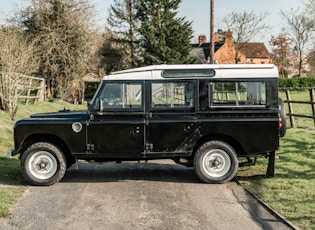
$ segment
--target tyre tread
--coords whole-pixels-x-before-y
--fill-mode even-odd
[[[40,186],[48,186],[56,183],[60,181],[63,177],[66,171],[66,159],[64,155],[60,149],[56,146],[55,145],[48,142],[38,142],[28,147],[21,157],[21,167],[22,173],[24,177],[31,185]],[[54,155],[55,156],[58,163],[58,167],[57,171],[54,176],[48,179],[42,180],[36,178],[32,176],[27,168],[28,161],[32,154],[37,152],[39,150],[44,150],[48,151]]]
[[[229,181],[233,179],[237,172],[238,168],[238,162],[237,155],[235,151],[230,145],[225,142],[217,140],[212,140],[214,141],[209,141],[200,146],[200,147],[196,152],[194,159],[194,170],[196,174],[200,180],[206,183],[224,183]],[[230,157],[231,161],[231,168],[228,173],[221,177],[212,177],[206,174],[202,169],[202,160],[204,152],[212,148],[219,148],[223,149],[227,152]]]

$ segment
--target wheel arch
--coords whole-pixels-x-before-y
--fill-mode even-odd
[[[67,164],[67,166],[71,166],[75,161],[74,157],[71,154],[71,152],[69,148],[65,142],[59,137],[55,135],[49,134],[34,134],[32,135],[27,137],[23,142],[19,150],[20,155],[20,159],[27,148],[33,144],[39,142],[47,142],[56,145],[63,153],[66,158]]]
[[[230,136],[226,135],[218,134],[214,134],[210,135],[204,136],[199,139],[194,147],[193,152],[193,157],[200,146],[207,142],[216,140],[217,141],[221,141],[226,143],[230,145],[235,151],[237,155],[237,157],[244,156],[245,154],[245,150],[244,149],[238,141]],[[242,154],[243,152],[244,154]]]

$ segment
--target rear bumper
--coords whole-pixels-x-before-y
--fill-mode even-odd
[[[7,151],[7,158],[11,158],[17,154],[15,149],[11,149]]]

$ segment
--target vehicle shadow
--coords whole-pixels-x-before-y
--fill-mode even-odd
[[[97,165],[83,162],[80,162],[77,169],[75,165],[68,169],[64,177],[60,182],[73,183],[92,183],[105,182],[130,181],[156,181],[167,182],[190,183],[202,183],[197,177],[194,172],[193,168],[186,167],[181,165],[177,165],[168,161],[163,162],[161,161],[150,161],[146,163],[142,161],[141,163],[135,162],[123,162],[118,164],[113,162],[106,163]]]

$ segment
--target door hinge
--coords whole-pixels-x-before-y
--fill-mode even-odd
[[[89,151],[93,151],[94,149],[94,144],[87,144],[87,150]]]
[[[147,151],[148,152],[153,150],[153,144],[151,143],[146,143],[145,146],[145,151]]]

